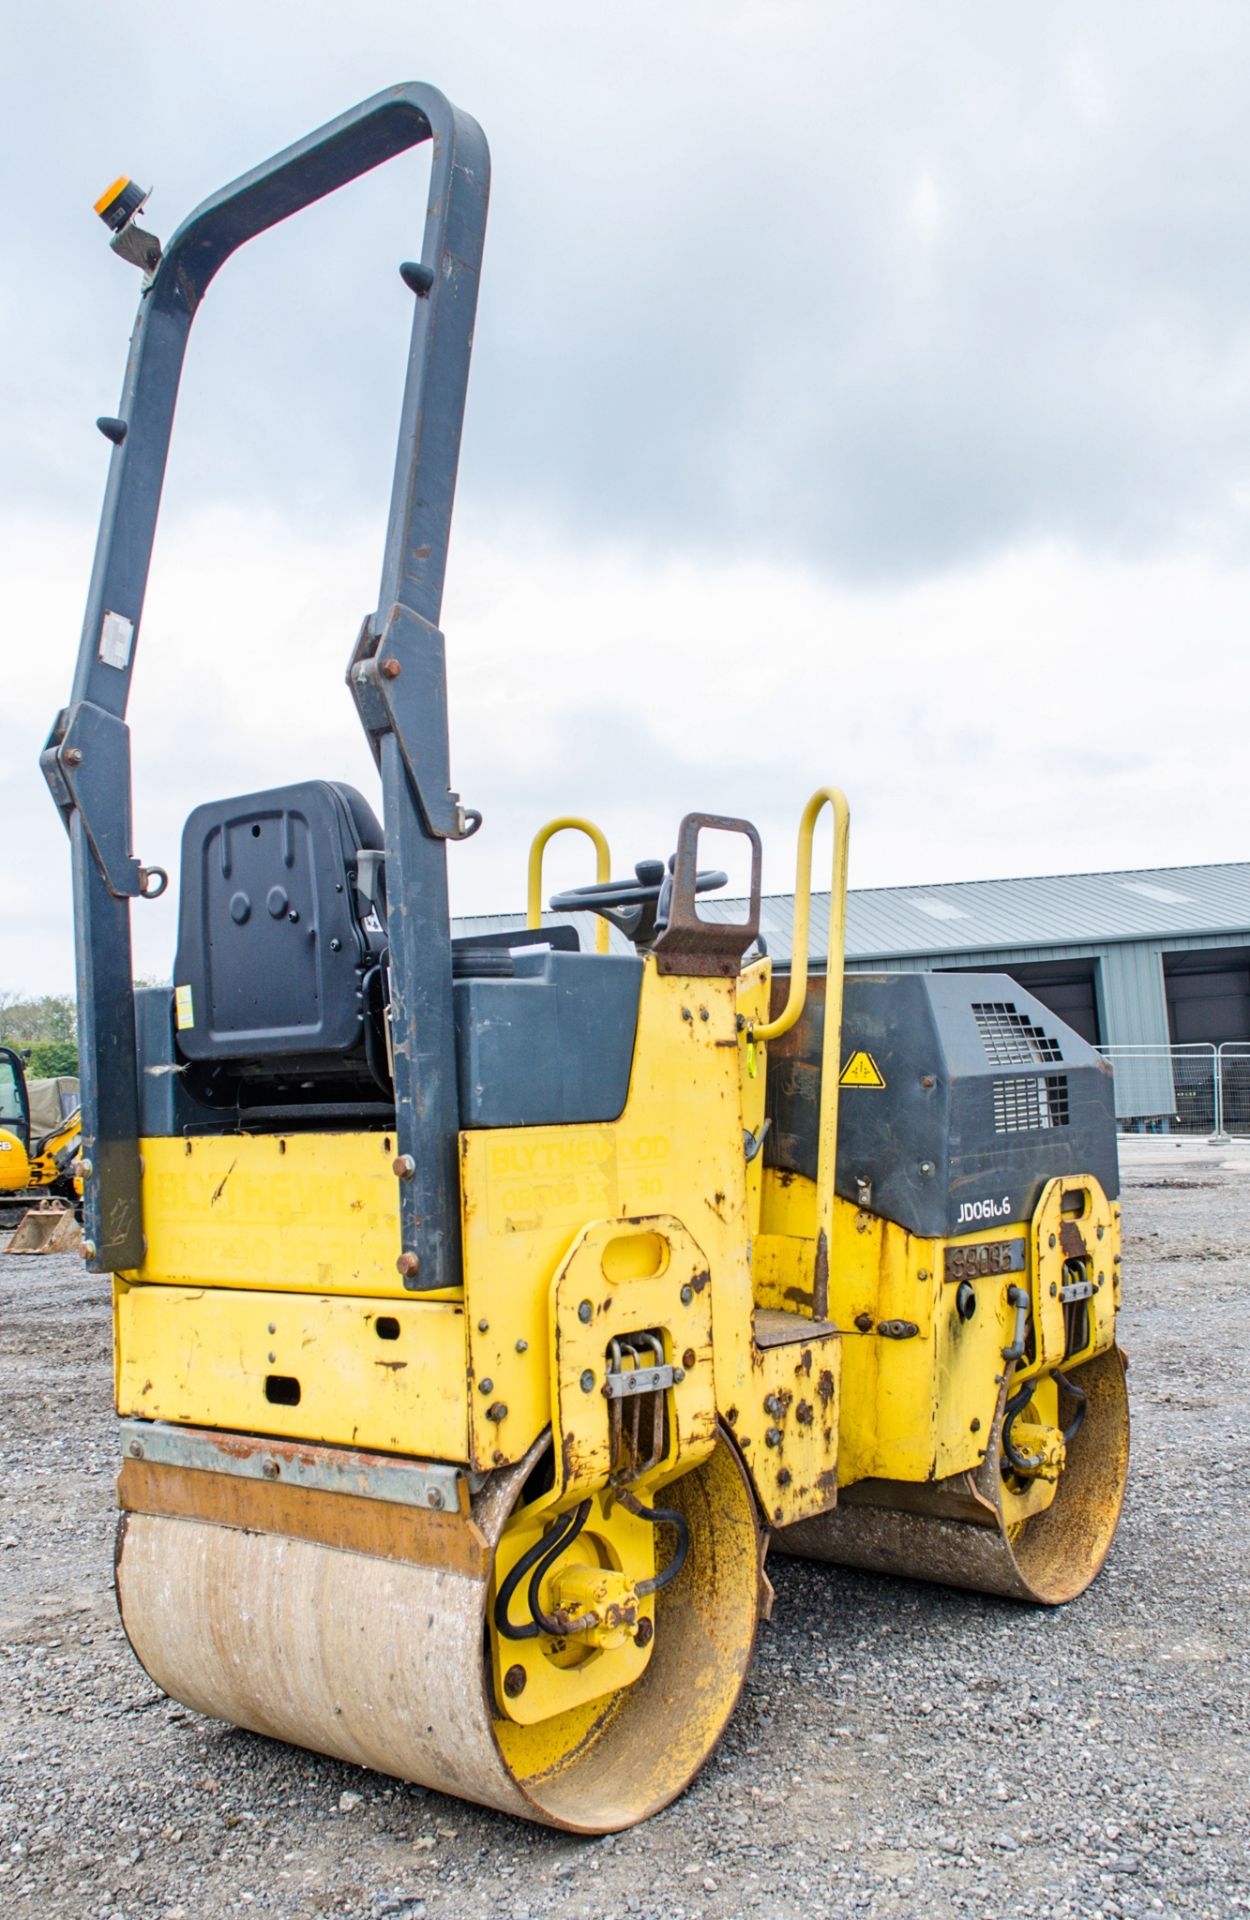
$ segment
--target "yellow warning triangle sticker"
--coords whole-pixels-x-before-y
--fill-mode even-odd
[[[845,1086],[884,1088],[886,1083],[875,1061],[870,1054],[862,1050],[858,1050],[851,1055],[840,1075],[839,1084]]]

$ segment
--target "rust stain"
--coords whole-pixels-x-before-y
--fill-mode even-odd
[[[812,1318],[823,1320],[827,1318],[829,1291],[829,1252],[827,1235],[823,1227],[818,1236],[815,1256],[812,1297]]]
[[[690,1285],[696,1293],[701,1293],[710,1281],[710,1271],[702,1270],[691,1275]]]
[[[813,1423],[814,1413],[811,1404],[805,1400],[800,1400],[795,1410],[796,1420],[800,1425],[809,1426]]]
[[[817,1385],[817,1392],[823,1408],[828,1408],[835,1396],[835,1384],[831,1370],[822,1368]]]

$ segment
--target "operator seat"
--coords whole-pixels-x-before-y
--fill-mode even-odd
[[[173,1013],[181,1098],[279,1127],[328,1121],[392,1123],[394,1104],[386,1021],[388,944],[383,830],[367,801],[350,785],[313,780],[198,806],[184,827]],[[642,962],[634,955],[581,954],[574,928],[499,931],[452,941],[453,995],[461,1124],[469,1128],[597,1122],[617,1118],[626,1101],[636,1033]],[[159,1011],[143,1004],[139,1020],[146,1083],[162,1072]],[[163,1126],[177,1123],[167,1102]]]

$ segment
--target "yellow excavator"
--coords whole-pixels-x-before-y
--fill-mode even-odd
[[[6,1252],[65,1252],[77,1249],[75,1167],[80,1131],[76,1081],[67,1077],[28,1080],[22,1056],[12,1047],[0,1046],[0,1230],[16,1229],[2,1249]]]
[[[590,1833],[629,1827],[672,1800],[700,1768],[733,1712],[770,1599],[769,1549],[1054,1604],[1074,1599],[1099,1570],[1117,1525],[1128,1459],[1127,1399],[1115,1328],[1121,1281],[1116,1135],[1108,1071],[1081,1039],[1005,975],[844,973],[847,802],[820,787],[799,823],[792,958],[774,965],[759,937],[762,844],[749,821],[689,812],[671,851],[614,881],[600,834],[598,877],[511,933],[452,938],[447,850],[482,824],[451,786],[440,609],[486,215],[490,160],[480,127],[430,87],[404,84],[372,98],[205,201],[164,246],[137,224],[143,190],[118,181],[98,209],[144,282],[120,407],[99,425],[114,448],[75,681],[41,761],[71,839],[80,995],[86,1260],[112,1278],[120,1454],[117,1592],[134,1653],[159,1686],[196,1711],[560,1828]],[[380,771],[381,813],[355,789],[320,777],[197,805],[185,824],[172,986],[132,988],[130,902],[162,893],[168,877],[132,852],[127,702],[182,360],[198,305],[235,248],[383,161],[425,143],[432,165],[421,254],[400,264],[413,329],[379,599],[351,651],[346,682]],[[828,952],[809,956],[812,835],[826,811],[833,826]],[[751,884],[735,901],[700,847],[738,835]],[[611,936],[581,947],[587,913]]]

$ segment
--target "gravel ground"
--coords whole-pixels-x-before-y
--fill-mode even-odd
[[[740,1709],[718,1753],[682,1801],[640,1829],[610,1840],[577,1841],[204,1721],[160,1696],[132,1659],[115,1619],[111,1588],[113,1440],[106,1287],[70,1259],[0,1260],[0,1910],[54,1920],[190,1920],[242,1913],[300,1920],[652,1915],[668,1920],[727,1920],[733,1915],[1088,1916],[1250,1914],[1250,1579],[1244,1413],[1250,1377],[1245,1331],[1250,1292],[1250,1144],[1223,1150],[1135,1140],[1126,1144],[1125,1342],[1131,1355],[1135,1461],[1123,1523],[1105,1573],[1082,1600],[1058,1612],[779,1559],[771,1567],[778,1599]]]

